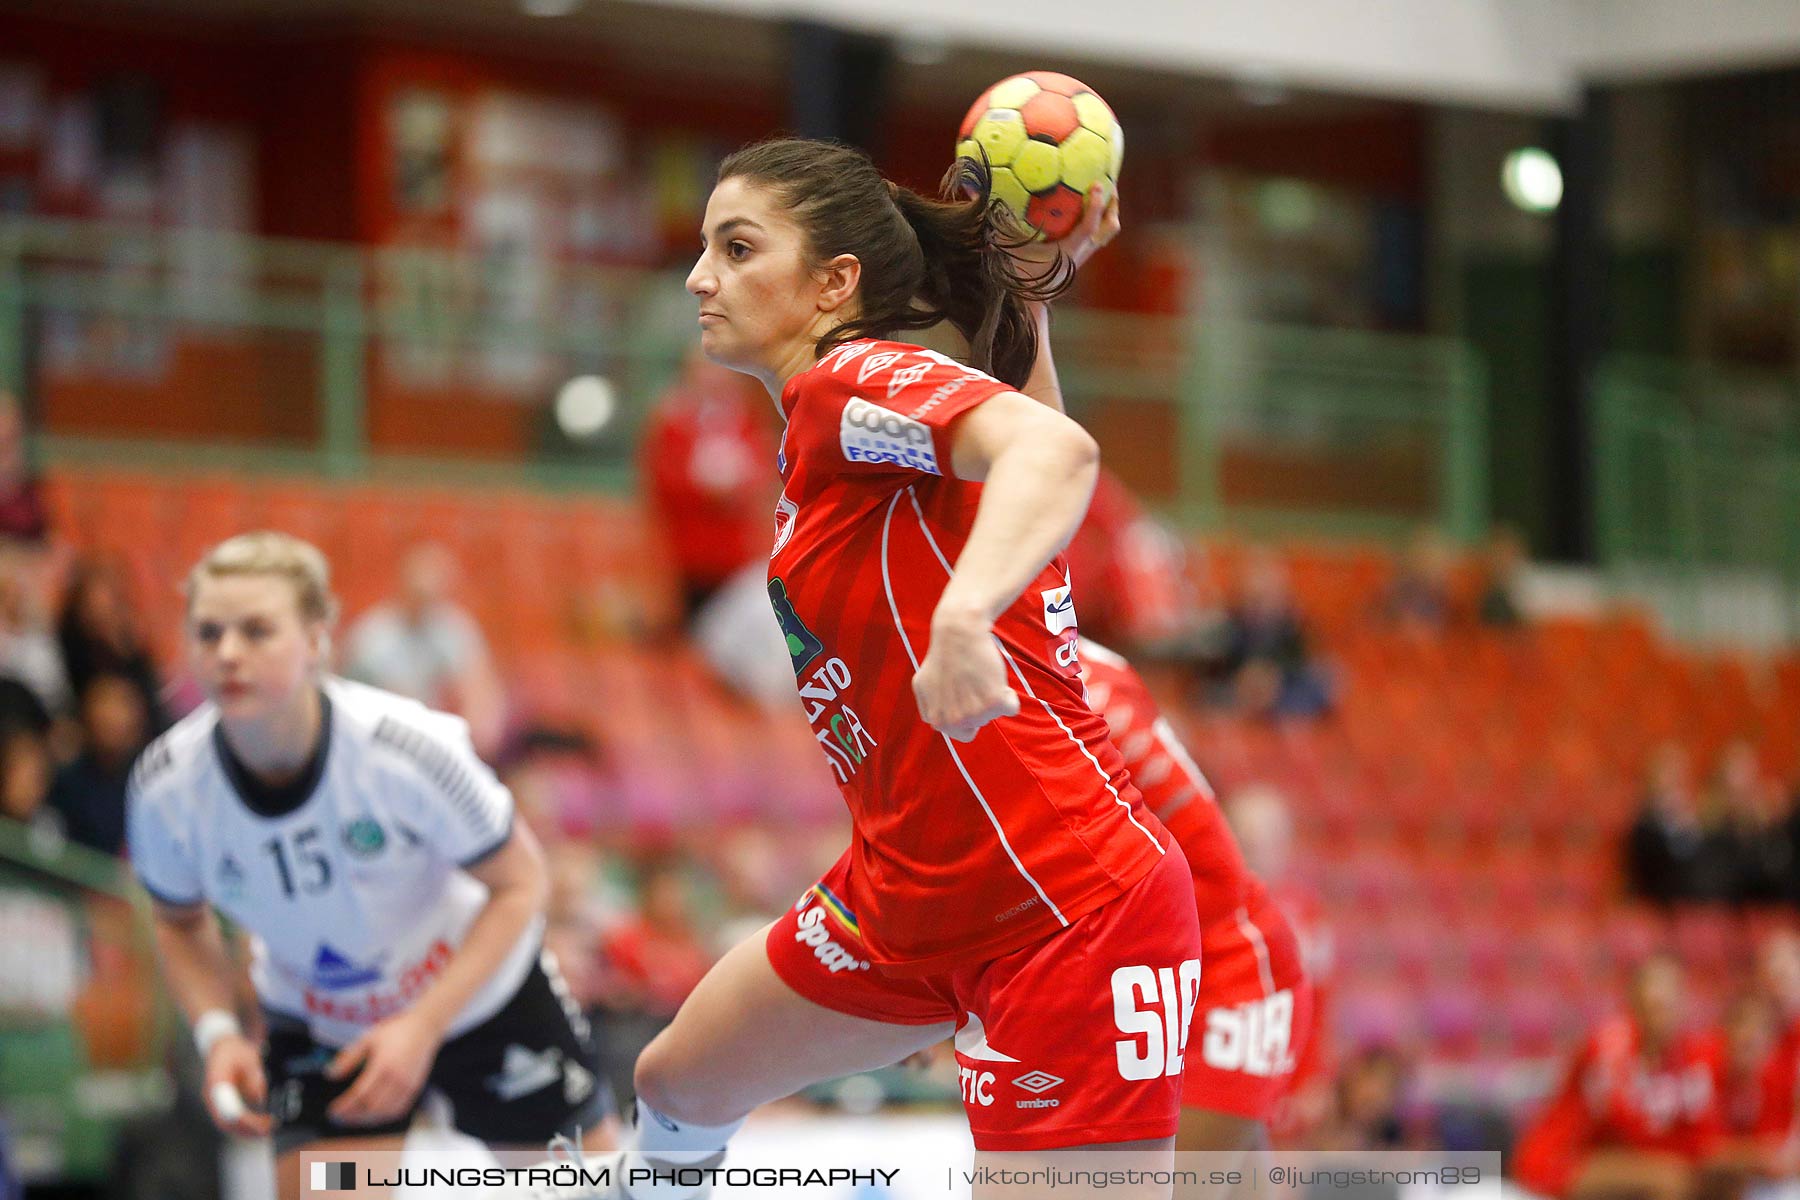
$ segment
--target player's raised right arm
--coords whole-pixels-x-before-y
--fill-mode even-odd
[[[1117,193],[1105,206],[1097,202],[1105,190],[1097,183],[1090,192],[1083,221],[1068,237],[1053,243],[1032,243],[1012,251],[1023,273],[1030,277],[1058,269],[1058,261],[1066,256],[1076,270],[1116,235],[1121,226]],[[1036,331],[1037,356],[1021,392],[1059,412],[1066,410],[1051,347],[1050,304],[1033,300],[1027,304]]]

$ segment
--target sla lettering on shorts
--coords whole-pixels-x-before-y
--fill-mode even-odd
[[[1207,1065],[1219,1070],[1240,1072],[1257,1077],[1272,1077],[1292,1071],[1291,1037],[1293,1013],[1293,995],[1291,989],[1283,989],[1267,997],[1230,1007],[1214,1008],[1207,1013],[1207,1026],[1202,1043],[1202,1058]]]
[[[1198,999],[1201,972],[1199,959],[1187,959],[1176,968],[1138,965],[1117,968],[1111,977],[1116,1027],[1128,1037],[1115,1042],[1118,1068],[1123,1080],[1141,1081],[1182,1074],[1188,1031]]]
[[[825,969],[834,975],[842,971],[863,971],[871,969],[869,961],[858,958],[831,937],[831,930],[825,925],[826,909],[821,906],[815,906],[801,913],[797,920],[797,927],[794,936],[796,942],[810,947],[815,957]]]
[[[941,474],[930,429],[923,424],[884,407],[859,398],[851,400],[843,410],[840,421],[840,447],[847,461],[853,462],[896,465],[935,475]]]

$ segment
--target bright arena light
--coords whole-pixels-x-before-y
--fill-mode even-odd
[[[1535,147],[1526,147],[1512,152],[1506,159],[1502,173],[1502,186],[1509,200],[1520,209],[1534,213],[1547,213],[1557,209],[1563,194],[1563,176],[1556,159],[1545,150]]]
[[[617,408],[616,392],[612,383],[603,377],[592,375],[571,377],[560,389],[555,400],[554,412],[558,426],[565,435],[574,440],[589,440],[599,435],[615,416]]]
[[[520,0],[520,7],[527,15],[538,17],[560,17],[570,15],[581,6],[582,0]]]

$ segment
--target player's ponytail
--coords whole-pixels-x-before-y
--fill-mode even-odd
[[[865,152],[833,142],[789,139],[754,144],[726,158],[718,171],[719,182],[738,176],[775,190],[807,236],[809,258],[818,268],[840,254],[853,254],[862,265],[858,314],[822,336],[816,348],[820,354],[845,341],[950,323],[971,345],[971,364],[1018,388],[1025,383],[1037,352],[1035,327],[1025,306],[1032,301],[1049,301],[1068,287],[1074,271],[1054,267],[1040,277],[1023,276],[1010,252],[1030,237],[1000,204],[992,202],[987,165],[961,158],[944,179],[941,200],[925,197],[883,179]]]

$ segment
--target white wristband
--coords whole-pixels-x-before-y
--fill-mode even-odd
[[[217,1042],[228,1036],[242,1036],[242,1028],[236,1017],[230,1012],[222,1008],[215,1008],[203,1012],[193,1023],[193,1035],[200,1058],[204,1062]]]

